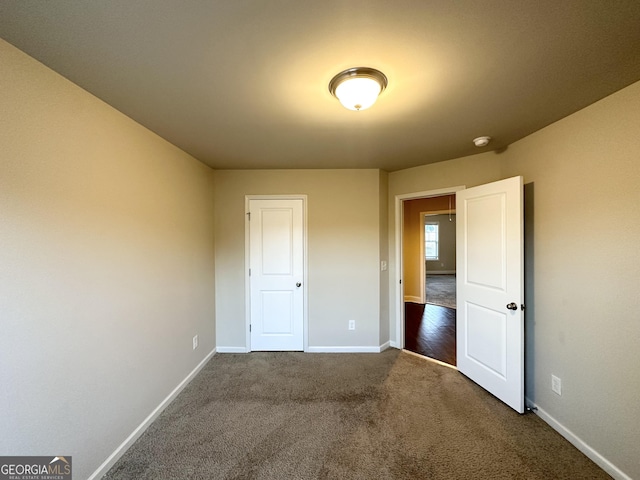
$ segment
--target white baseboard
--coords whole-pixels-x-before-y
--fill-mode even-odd
[[[309,346],[307,352],[312,353],[380,353],[383,349],[384,346]]]
[[[218,346],[216,349],[218,354],[219,353],[249,353],[248,349],[245,347],[230,347]]]
[[[96,480],[102,478],[108,471],[128,449],[144,432],[162,412],[178,395],[198,373],[217,351],[215,347],[174,389],[143,421],[124,441],[98,468],[87,480]]]
[[[406,295],[405,294],[404,299],[405,302],[420,303],[422,302],[422,298],[417,296],[412,296]]]
[[[533,402],[526,398],[526,405],[533,407],[532,411],[572,444],[585,455],[616,480],[632,480],[630,477],[586,443],[570,430],[563,425],[553,417]]]
[[[360,346],[350,347],[335,346],[325,347],[309,347],[305,352],[312,353],[379,353],[390,347],[390,342],[386,342],[380,346],[364,347]],[[218,346],[216,349],[217,353],[223,354],[226,353],[250,353],[245,347],[222,347]]]
[[[428,271],[427,269],[426,274],[431,275],[454,275],[456,274],[456,270],[444,270]]]

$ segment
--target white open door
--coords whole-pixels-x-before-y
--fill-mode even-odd
[[[302,351],[304,347],[303,327],[304,323],[304,290],[303,286],[304,244],[303,199],[250,199],[249,204],[250,312],[251,322],[250,328],[251,350],[272,351]]]
[[[457,192],[457,364],[458,370],[520,413],[524,413],[524,315],[523,236],[523,177],[516,177]]]

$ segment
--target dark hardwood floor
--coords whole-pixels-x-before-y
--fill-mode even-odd
[[[451,308],[428,304],[424,305],[415,303],[405,302],[405,349],[456,366],[456,310]]]

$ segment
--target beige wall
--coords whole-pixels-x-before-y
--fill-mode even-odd
[[[74,478],[87,478],[215,346],[213,191],[213,171],[0,39],[0,368],[2,427],[0,455],[42,455],[60,452],[73,456]],[[190,345],[194,334],[199,334],[200,346],[195,352]]]
[[[380,227],[379,231],[380,247],[380,261],[386,262],[386,270],[380,270],[380,322],[379,345],[384,345],[389,343],[389,298],[388,294],[389,288],[389,274],[388,263],[389,255],[388,232],[388,210],[387,206],[388,190],[388,173],[384,171],[379,171],[379,209]]]
[[[423,261],[421,254],[421,231],[420,216],[421,208],[428,199],[417,199],[403,202],[403,221],[402,225],[403,233],[403,279],[404,301],[418,302],[422,300],[421,265]]]
[[[527,217],[525,233],[528,239],[526,303],[527,395],[553,417],[632,478],[640,478],[638,447],[640,443],[640,421],[636,411],[640,392],[640,315],[638,311],[638,287],[640,283],[640,187],[640,83],[636,83],[512,145],[502,156],[503,176],[524,175]],[[555,395],[550,388],[552,373],[562,379],[562,397]]]
[[[239,349],[246,348],[245,299],[245,196],[264,194],[308,194],[308,264],[309,268],[308,291],[308,335],[310,347],[374,347],[380,345],[380,233],[381,227],[380,198],[380,172],[376,170],[281,170],[255,171],[218,171],[216,185],[216,274],[217,324],[218,346]],[[356,320],[356,331],[347,331],[349,319]]]

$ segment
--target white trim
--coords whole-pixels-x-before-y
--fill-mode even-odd
[[[463,184],[462,186],[457,186],[426,191],[397,195],[395,197],[395,282],[396,292],[395,301],[396,323],[395,327],[396,333],[395,347],[400,349],[404,348],[404,310],[403,306],[404,300],[404,295],[403,286],[401,283],[403,273],[402,268],[402,251],[403,201],[408,200],[440,196],[451,194],[466,188]]]
[[[199,372],[217,351],[215,347],[169,394],[142,422],[116,449],[98,468],[87,480],[97,480],[106,474],[109,470],[122,456],[128,449],[144,432],[162,412],[168,406]]]
[[[402,244],[403,238],[402,234],[403,218],[403,196],[395,196],[395,275],[396,303],[395,307],[396,313],[396,334],[395,347],[399,349],[404,348],[404,309],[400,307],[404,304],[404,290],[402,285],[403,267],[403,252]]]
[[[309,346],[307,352],[310,353],[379,353],[385,349],[384,344],[381,346]]]
[[[419,234],[420,238],[419,256],[420,260],[419,267],[419,285],[420,299],[418,303],[422,304],[426,303],[426,263],[425,240],[425,225],[424,214],[422,211],[420,214],[420,221],[421,225]]]
[[[440,221],[427,220],[428,215],[425,211],[420,213],[421,232],[421,257],[425,265],[420,272],[423,277],[426,273],[425,270],[426,266],[426,262],[431,261],[439,261],[440,251]],[[438,253],[436,258],[427,258],[425,248],[425,225],[436,225],[438,229],[437,247]]]
[[[249,224],[249,204],[250,200],[278,200],[297,199],[302,200],[303,216],[303,321],[303,351],[307,352],[309,347],[308,344],[309,333],[308,322],[308,195],[304,194],[278,194],[276,195],[245,195],[245,300],[245,316],[246,346],[244,353],[251,352],[251,335],[250,331],[251,319],[250,285],[249,268],[250,263]],[[241,353],[239,352],[224,352],[227,353]]]
[[[573,445],[601,468],[615,479],[620,480],[632,480],[630,477],[585,442],[570,430],[541,408],[536,404],[525,397],[526,405],[530,407],[532,411]]]
[[[397,342],[394,341],[390,341],[389,344],[390,347],[393,348],[400,349]]]
[[[251,293],[250,282],[249,268],[250,262],[250,238],[249,234],[250,228],[249,212],[250,212],[249,204],[250,196],[245,195],[245,252],[244,263],[245,287],[244,291],[245,307],[245,351],[250,353],[251,345],[251,302],[250,291]]]
[[[447,275],[456,274],[456,271],[454,270],[447,270],[429,271],[427,269],[426,274],[431,275]]]
[[[225,354],[228,353],[249,353],[249,350],[245,347],[220,346],[218,346],[217,349],[217,353]]]
[[[386,350],[391,347],[395,348],[394,342],[386,342],[378,347],[308,347],[307,352],[310,353],[319,353],[338,352],[342,353],[347,351],[372,353],[378,353]],[[217,353],[221,354],[234,353],[250,353],[250,351],[244,347],[226,347],[218,346],[216,349]]]

